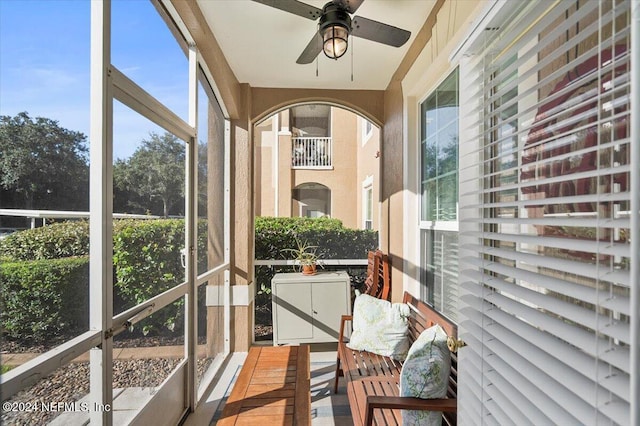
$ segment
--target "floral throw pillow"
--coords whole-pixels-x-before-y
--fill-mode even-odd
[[[400,379],[400,396],[408,396],[426,399],[435,398],[442,398],[446,396],[451,361],[450,354],[447,344],[447,335],[440,325],[435,325],[423,331],[410,348],[402,368]],[[442,412],[411,410],[402,410],[403,425],[424,425],[437,426],[441,425]]]
[[[356,297],[354,305],[352,326],[353,330],[350,340],[346,346],[354,350],[363,350],[380,355],[387,356],[400,361],[404,360],[409,349],[408,328],[409,305],[402,303],[392,303],[365,294],[361,294]]]

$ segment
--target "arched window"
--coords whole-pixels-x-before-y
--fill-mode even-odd
[[[298,215],[302,217],[322,217],[331,215],[331,191],[327,186],[317,183],[304,183],[295,187],[292,192],[293,212],[298,211]]]

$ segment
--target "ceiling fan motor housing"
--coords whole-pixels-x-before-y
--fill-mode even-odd
[[[346,53],[348,43],[347,38],[351,31],[351,19],[347,11],[332,2],[328,2],[323,8],[323,12],[319,22],[319,28],[323,41],[323,50],[326,56],[333,59],[337,59]]]

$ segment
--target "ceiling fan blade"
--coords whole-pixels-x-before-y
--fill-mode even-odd
[[[313,20],[317,19],[322,15],[322,10],[302,2],[295,0],[252,0],[255,2],[259,3],[303,17]]]
[[[400,28],[362,17],[357,16],[352,19],[352,35],[358,37],[384,44],[396,47],[403,46],[412,34],[408,31]]]
[[[317,31],[314,36],[308,44],[296,62],[298,64],[308,64],[313,62],[318,55],[322,50],[322,38]]]
[[[339,6],[346,11],[351,14],[354,14],[364,1],[365,0],[333,0],[333,3]]]

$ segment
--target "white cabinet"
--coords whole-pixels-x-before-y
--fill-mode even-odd
[[[274,345],[285,344],[332,342],[338,341],[341,315],[349,315],[351,311],[351,295],[350,280],[348,275],[345,271],[331,272],[322,271],[313,276],[305,276],[298,272],[292,273],[277,273],[272,280],[272,301],[273,333]]]

